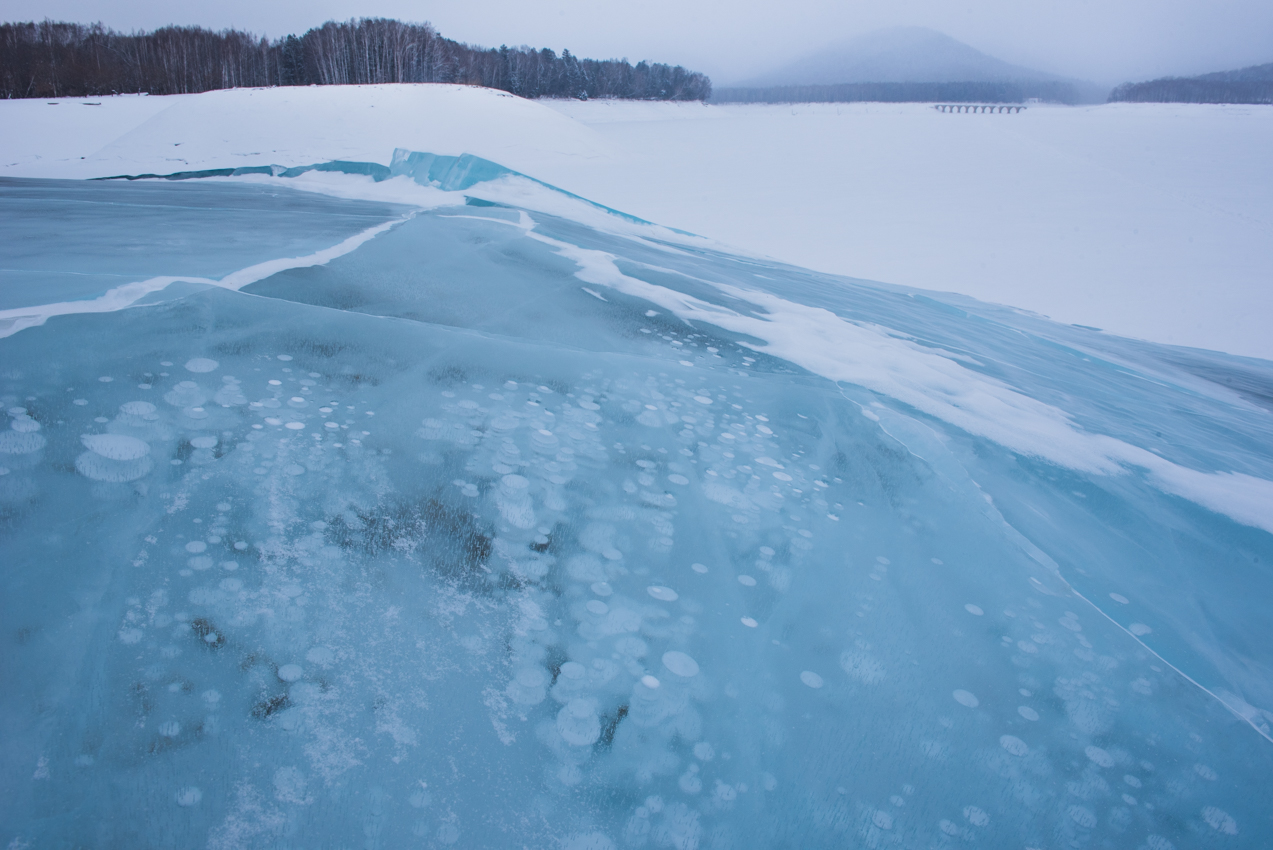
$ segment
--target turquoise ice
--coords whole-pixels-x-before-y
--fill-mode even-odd
[[[483,199],[424,211],[197,179],[174,183],[3,181],[4,225],[25,235],[0,251],[23,275],[5,284],[6,309],[99,296],[116,277],[187,276],[215,279],[265,260],[316,252],[380,224],[393,225],[345,255],[243,286],[171,288],[128,310],[60,315],[1,339],[0,618],[5,628],[0,837],[8,846],[717,848],[722,847],[1264,847],[1273,839],[1270,523],[1258,510],[1273,469],[1273,368],[1268,363],[1121,339],[976,302],[818,274],[727,252],[622,218],[610,229]],[[30,295],[37,271],[57,280],[47,301]],[[441,183],[435,160],[417,159],[417,181]],[[174,209],[155,227],[155,198]]]

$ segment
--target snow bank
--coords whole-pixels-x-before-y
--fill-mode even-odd
[[[52,107],[45,101],[11,101],[2,103],[0,176],[78,178],[276,165],[288,167],[339,160],[385,163],[395,146],[447,155],[473,154],[530,174],[583,159],[606,158],[609,146],[597,133],[543,105],[490,89],[451,85],[373,85],[228,90],[166,97],[111,97],[89,100],[101,106],[84,107],[81,100],[67,99]]]
[[[1273,359],[1273,339],[1264,331],[1273,317],[1272,265],[1273,186],[1273,111],[1255,107],[1120,104],[1085,108],[1031,108],[1017,115],[945,115],[919,104],[725,105],[525,100],[487,89],[437,84],[235,90],[159,98],[124,97],[77,100],[0,102],[0,176],[89,177],[350,160],[386,164],[394,147],[446,155],[472,154],[632,215],[816,270],[959,294],[1152,341]]]

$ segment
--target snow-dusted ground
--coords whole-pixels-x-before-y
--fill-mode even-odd
[[[0,102],[0,176],[78,177],[351,159],[386,163],[393,146],[445,154],[473,153],[625,212],[816,270],[971,296],[1132,337],[1266,358],[1273,357],[1273,270],[1273,110],[1256,107],[1113,105],[1079,108],[1035,107],[1016,115],[946,115],[920,105],[715,106],[608,102],[528,102],[492,91],[448,86],[383,86],[248,90],[162,98],[98,98],[90,108],[74,100]]]

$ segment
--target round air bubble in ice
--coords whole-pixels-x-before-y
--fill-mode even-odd
[[[178,805],[184,807],[190,807],[198,804],[202,798],[202,793],[200,789],[194,786],[187,786],[178,790],[175,796],[175,800]]]
[[[1114,601],[1121,604],[1129,604],[1128,598],[1120,594],[1116,593],[1110,593],[1109,597]]]
[[[0,453],[11,455],[25,455],[32,454],[44,448],[47,442],[46,438],[37,432],[29,431],[25,432],[14,430],[0,432]]]
[[[740,584],[748,587],[752,587],[756,585],[756,581],[755,578],[749,575],[740,575],[737,579]]]
[[[1039,714],[1033,708],[1026,706],[1020,706],[1018,709],[1018,714],[1025,719],[1031,721],[1035,721],[1039,720]]]
[[[657,678],[651,675],[647,674],[641,677],[640,682],[643,685],[647,688],[653,690],[659,688],[661,684]]]
[[[573,699],[558,712],[556,723],[556,727],[563,740],[574,746],[587,746],[596,742],[600,736],[600,722],[590,701],[582,699]]]
[[[615,845],[605,834],[598,832],[592,832],[572,837],[561,845],[561,850],[617,850]]]
[[[953,698],[960,704],[970,708],[975,708],[979,706],[979,701],[977,697],[967,690],[958,689],[952,692]]]
[[[678,594],[670,588],[662,586],[651,586],[647,588],[648,594],[657,600],[667,602],[672,602],[678,600]]]
[[[167,721],[159,725],[158,731],[161,736],[171,738],[176,737],[180,732],[181,728],[179,723],[175,721]]]
[[[603,615],[607,613],[609,608],[604,602],[594,599],[587,602],[585,608],[591,613],[597,615]]]
[[[119,408],[122,413],[131,416],[147,417],[155,414],[157,409],[154,404],[143,401],[131,401],[123,404]]]
[[[697,573],[704,574],[708,572],[708,568],[704,565],[700,563],[695,563],[691,565],[691,569]]]
[[[586,668],[582,664],[573,661],[569,661],[562,664],[559,670],[559,677],[563,677],[569,680],[582,680],[586,675]]]
[[[22,433],[26,433],[37,432],[41,430],[40,424],[35,420],[28,417],[24,416],[15,418],[12,422],[10,426],[12,430]]]
[[[547,674],[539,667],[528,667],[519,671],[507,687],[506,692],[513,701],[523,705],[535,705],[543,701],[545,697],[548,680]]]
[[[755,628],[758,626],[758,622],[754,619],[750,617],[742,617],[741,621],[744,626],[751,628]]]
[[[1089,744],[1084,751],[1088,759],[1097,765],[1102,768],[1111,768],[1115,763],[1113,758],[1108,752],[1103,749]]]
[[[310,649],[306,654],[306,660],[313,664],[321,666],[330,666],[335,660],[335,654],[333,650],[328,647],[322,646],[318,646]]]
[[[695,660],[684,652],[673,650],[665,653],[662,657],[663,664],[674,674],[683,678],[690,678],[698,674],[699,666]]]
[[[190,445],[196,449],[210,449],[215,448],[218,443],[218,438],[214,436],[205,436],[192,437],[189,441]]]
[[[603,597],[609,597],[613,592],[611,586],[606,581],[598,581],[591,584],[590,588],[594,594]]]
[[[1028,745],[1021,739],[1011,735],[1003,735],[1000,739],[1000,746],[1013,756],[1023,756],[1027,754],[1029,750]]]
[[[216,370],[219,366],[218,361],[207,358],[194,358],[186,362],[185,367],[186,370],[194,373],[207,373]]]
[[[964,606],[967,612],[975,616],[981,616],[985,613],[979,606],[970,603]]]
[[[286,423],[285,427],[292,430],[301,430],[305,428],[305,423],[296,421],[292,421]]]
[[[301,666],[293,663],[294,664],[286,664],[279,667],[277,675],[280,680],[286,682],[294,682],[299,680],[303,675],[303,670]]]
[[[814,689],[820,689],[825,682],[821,676],[814,672],[805,670],[800,675],[801,681],[807,686]]]
[[[689,482],[688,478],[679,474],[671,474],[667,476],[669,481],[674,484],[683,486],[688,484]]]
[[[102,482],[119,483],[132,481],[142,477],[150,471],[153,465],[151,459],[145,456],[132,460],[112,460],[92,451],[82,453],[76,458],[75,465],[77,471],[89,479]],[[108,435],[121,437],[123,435]]]

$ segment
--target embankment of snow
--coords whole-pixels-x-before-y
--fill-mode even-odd
[[[595,131],[541,104],[490,89],[466,86],[421,84],[240,89],[161,97],[128,96],[52,101],[25,100],[0,102],[0,177],[85,178],[273,165],[296,166],[340,160],[388,163],[387,156],[397,147],[446,155],[474,154],[536,177],[536,171],[569,169],[571,162],[608,158],[609,145]]]

